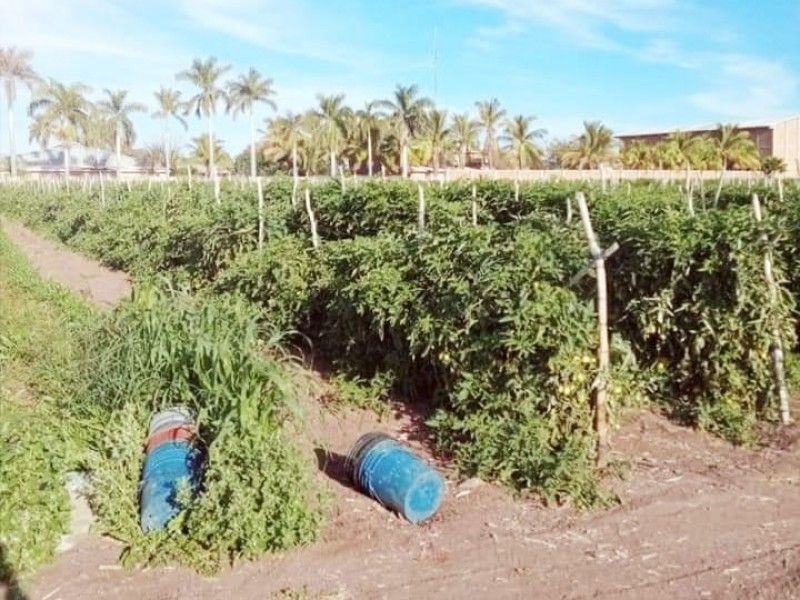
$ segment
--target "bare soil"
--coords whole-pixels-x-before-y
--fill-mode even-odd
[[[621,505],[606,511],[579,513],[568,507],[544,507],[534,499],[513,498],[505,491],[476,480],[461,481],[429,452],[422,414],[414,408],[398,404],[383,422],[370,412],[345,409],[336,411],[311,400],[305,425],[297,434],[318,468],[319,483],[331,491],[330,517],[321,540],[310,546],[237,566],[213,578],[203,578],[183,569],[122,570],[116,562],[123,547],[111,540],[89,535],[32,579],[30,600],[65,600],[95,598],[126,600],[311,598],[362,599],[536,598],[541,599],[616,598],[628,599],[717,598],[772,600],[800,599],[800,427],[782,428],[766,448],[756,451],[733,447],[708,435],[680,427],[646,410],[630,414],[614,437],[616,457],[629,465],[627,476],[607,480],[619,495]],[[374,428],[399,436],[438,465],[448,477],[448,496],[435,520],[423,526],[410,525],[351,488],[344,475],[342,461],[356,437]],[[105,305],[125,296],[127,281],[18,227],[6,229],[45,274]],[[312,397],[325,397],[324,381],[309,379]]]

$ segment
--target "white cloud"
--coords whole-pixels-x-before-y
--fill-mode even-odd
[[[690,103],[709,112],[730,118],[739,119],[758,118],[786,111],[795,99],[798,88],[798,77],[780,61],[740,53],[726,52],[691,52],[683,50],[674,41],[659,39],[651,42],[639,55],[643,60],[670,65],[701,74],[706,82],[706,89],[687,96]]]
[[[356,36],[348,37],[348,32],[369,30],[366,26],[362,27],[358,13],[348,13],[339,5],[306,7],[303,1],[271,0],[182,0],[180,4],[186,16],[195,26],[229,36],[257,47],[288,55],[307,58],[325,63],[347,67],[374,68],[377,63],[375,54],[358,47],[354,40]]]
[[[687,7],[680,5],[679,0],[455,0],[460,4],[492,9],[500,12],[504,19],[504,27],[520,30],[526,27],[545,27],[554,29],[584,45],[610,49],[620,47],[608,33],[613,31],[638,32],[648,32],[661,31],[676,24],[679,10],[685,16]],[[479,39],[488,37],[487,30],[477,31]]]

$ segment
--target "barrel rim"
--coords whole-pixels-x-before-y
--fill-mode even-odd
[[[363,459],[369,452],[373,448],[378,444],[385,441],[391,441],[399,443],[395,438],[385,432],[377,431],[372,431],[361,435],[352,447],[345,460],[345,471],[352,482],[358,484],[358,473]]]

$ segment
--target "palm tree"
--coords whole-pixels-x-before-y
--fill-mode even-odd
[[[364,109],[357,112],[358,128],[363,135],[366,135],[367,141],[367,151],[368,155],[367,162],[368,173],[369,177],[373,176],[374,157],[373,154],[373,132],[380,130],[381,120],[381,116],[376,110],[380,103],[374,100],[367,103]]]
[[[7,105],[7,121],[9,140],[10,164],[11,176],[16,178],[17,172],[15,145],[14,116],[14,104],[17,94],[17,83],[22,84],[32,91],[34,84],[40,83],[41,79],[33,69],[30,64],[33,54],[30,50],[19,50],[14,47],[0,49],[0,79],[3,83],[3,88]]]
[[[347,122],[351,113],[350,109],[344,105],[344,94],[325,96],[320,93],[317,97],[319,106],[315,113],[320,120],[320,124],[323,129],[323,136],[330,154],[330,177],[336,177],[337,171],[337,154],[347,132]]]
[[[442,150],[450,135],[450,130],[447,126],[448,114],[446,110],[431,109],[427,114],[424,121],[424,133],[426,140],[430,145],[433,170],[437,174],[440,164]]]
[[[222,140],[216,139],[213,140],[214,148],[209,147],[209,138],[206,136],[199,136],[192,139],[192,143],[190,159],[203,166],[207,175],[211,172],[215,160],[220,164],[228,167],[232,166],[232,159],[224,150]]]
[[[499,139],[506,144],[506,148],[513,153],[516,159],[518,169],[522,169],[526,166],[540,164],[542,152],[535,140],[541,139],[546,133],[546,129],[532,129],[532,124],[536,117],[530,116],[518,115],[506,121],[503,135]]]
[[[171,140],[169,123],[171,119],[175,119],[183,128],[185,132],[188,128],[187,122],[181,114],[185,109],[184,105],[181,99],[181,91],[165,88],[162,86],[158,92],[154,93],[158,105],[158,109],[151,116],[162,119],[164,123],[164,148],[163,153],[167,175],[171,175]]]
[[[451,136],[457,147],[459,166],[463,168],[467,163],[467,152],[476,147],[480,124],[471,118],[467,113],[454,115],[450,130]]]
[[[130,116],[132,112],[146,112],[147,108],[144,104],[127,100],[128,91],[124,90],[113,91],[105,89],[106,98],[98,102],[98,107],[105,111],[109,119],[109,124],[113,127],[115,138],[115,145],[117,161],[116,176],[119,180],[121,173],[122,146],[124,141],[126,150],[130,148],[135,141],[135,131]]]
[[[62,143],[65,149],[64,156],[64,165],[67,178],[70,174],[70,155],[72,143],[78,142],[85,127],[90,104],[84,95],[90,91],[88,87],[79,83],[75,83],[68,86],[51,79],[49,83],[36,91],[29,107],[29,113],[34,119],[30,129],[31,139],[37,139],[45,148],[49,142],[50,138],[54,137]]]
[[[648,169],[652,167],[653,163],[653,147],[642,140],[634,140],[621,152],[621,162],[626,168],[635,169]]]
[[[589,122],[584,121],[585,130],[561,157],[562,164],[568,168],[587,169],[598,168],[600,164],[609,158],[613,141],[613,132],[599,121]]]
[[[208,132],[207,147],[209,151],[209,158],[210,168],[208,172],[210,178],[216,178],[215,152],[216,146],[213,141],[213,118],[216,113],[217,102],[226,99],[225,91],[218,86],[219,79],[231,69],[230,65],[219,65],[216,57],[210,57],[204,61],[196,58],[189,69],[177,73],[176,77],[177,81],[187,81],[192,83],[200,90],[197,94],[188,100],[185,115],[193,110],[198,117],[203,115],[207,116]]]
[[[240,75],[239,79],[228,83],[228,101],[227,110],[232,112],[234,117],[240,112],[249,114],[250,126],[250,175],[253,180],[256,176],[256,147],[255,136],[254,105],[260,101],[274,110],[278,109],[275,103],[270,97],[276,94],[272,79],[264,79],[257,70],[251,68],[247,74]]]
[[[282,160],[290,156],[293,179],[297,180],[299,173],[299,159],[298,152],[300,142],[308,136],[304,129],[304,120],[303,115],[288,112],[284,115],[267,120],[267,153],[272,159]],[[306,165],[306,173],[308,173],[308,165]]]
[[[506,115],[506,111],[500,107],[500,102],[496,97],[490,100],[475,103],[479,114],[478,121],[485,134],[485,149],[488,155],[489,167],[494,169],[494,155],[496,148],[496,128]]]
[[[757,166],[759,162],[758,153],[754,142],[748,132],[741,130],[734,124],[719,124],[715,133],[714,140],[723,171],[735,166],[748,167]]]
[[[426,111],[433,106],[433,101],[426,97],[418,97],[419,90],[417,85],[404,86],[398,85],[395,90],[393,100],[380,101],[380,105],[390,111],[399,128],[400,146],[401,154],[400,159],[402,176],[407,178],[409,171],[409,140],[416,135],[420,128]]]
[[[699,148],[702,142],[702,137],[679,131],[675,131],[668,136],[665,141],[671,148],[674,156],[681,167],[688,168],[692,163],[693,159]]]

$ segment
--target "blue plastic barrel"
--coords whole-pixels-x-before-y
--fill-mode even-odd
[[[192,444],[184,442],[169,442],[159,446],[147,455],[143,469],[140,499],[140,523],[143,531],[147,532],[163,528],[180,510],[177,500],[177,493],[181,481],[187,481],[193,492],[198,488],[202,456],[197,447]]]
[[[435,514],[443,501],[445,486],[444,478],[423,460],[396,440],[384,434],[372,432],[364,435],[356,443],[348,456],[347,467],[354,483],[363,491],[387,507],[397,512],[412,523],[419,523],[427,520]]]
[[[191,413],[185,407],[175,407],[155,413],[151,419],[140,486],[140,524],[144,533],[163,528],[180,510],[177,500],[177,494],[181,481],[187,481],[193,493],[199,489],[202,455],[195,443],[195,426]]]

